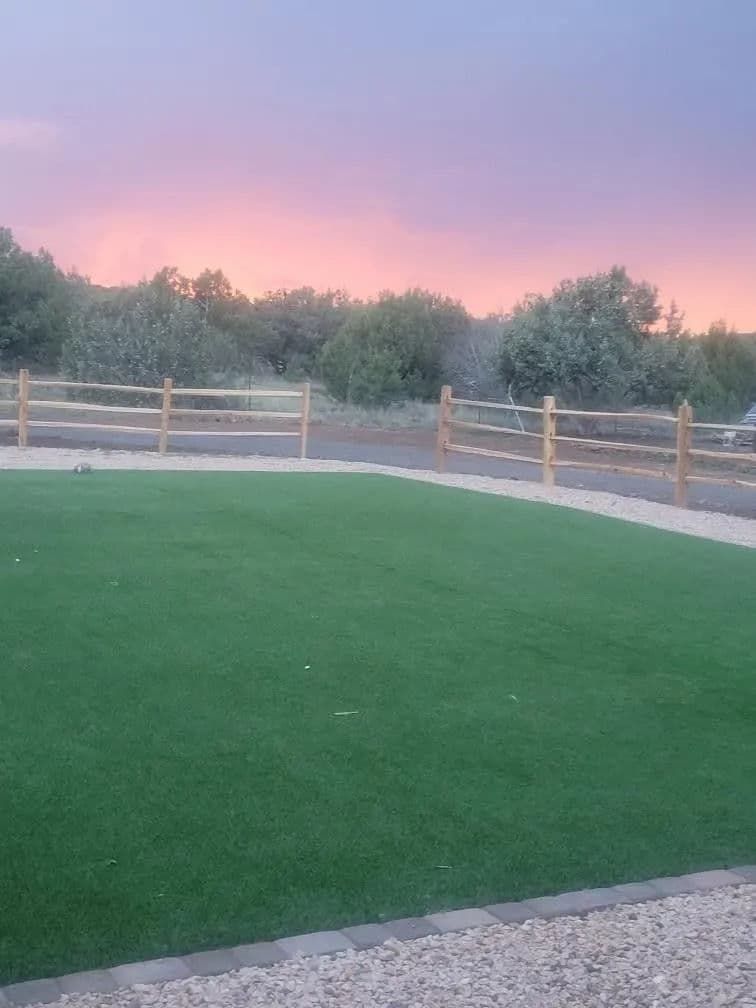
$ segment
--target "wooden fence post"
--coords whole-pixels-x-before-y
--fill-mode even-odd
[[[690,465],[690,455],[692,410],[686,400],[679,406],[677,424],[677,451],[675,501],[676,506],[683,508],[687,506],[687,481]]]
[[[302,386],[301,425],[300,452],[300,459],[307,459],[308,434],[309,430],[309,420],[311,389],[311,382],[304,382]]]
[[[446,446],[449,440],[449,421],[451,413],[450,401],[452,394],[451,386],[445,384],[441,390],[439,407],[437,441],[436,470],[440,473],[445,473],[447,468],[447,453]]]
[[[172,394],[173,383],[171,378],[165,378],[163,384],[163,395],[158,449],[160,454],[166,454],[168,447],[168,443],[170,419]]]
[[[26,448],[28,444],[29,391],[29,373],[28,369],[21,369],[19,372],[18,385],[18,403],[17,414],[18,436],[18,448]]]
[[[551,396],[545,396],[543,402],[543,467],[542,476],[543,484],[548,487],[553,487],[555,483],[556,435],[556,424],[557,420],[555,411],[556,407],[555,398]]]

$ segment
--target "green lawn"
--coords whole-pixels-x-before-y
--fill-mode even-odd
[[[756,697],[754,609],[756,553],[570,511],[371,475],[128,473],[5,473],[0,474],[0,604],[3,658],[0,727],[0,982],[15,980],[361,922],[752,861],[756,852]]]

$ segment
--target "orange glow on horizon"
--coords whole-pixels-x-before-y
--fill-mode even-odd
[[[737,266],[711,252],[704,263],[691,252],[686,258],[657,242],[645,241],[642,254],[628,241],[629,254],[622,256],[619,238],[611,247],[597,239],[582,246],[552,244],[546,251],[509,249],[476,242],[475,236],[448,232],[419,233],[388,214],[368,213],[358,219],[346,216],[312,217],[264,204],[256,207],[246,200],[242,203],[174,212],[117,210],[53,222],[48,228],[17,228],[17,238],[27,247],[47,246],[64,269],[75,268],[98,284],[113,285],[133,283],[166,265],[175,266],[184,274],[196,275],[206,267],[221,268],[235,286],[252,298],[272,289],[304,286],[342,288],[355,297],[368,298],[385,289],[426,288],[458,298],[476,315],[509,310],[527,291],[549,292],[560,280],[609,268],[615,261],[624,264],[633,278],[656,283],[666,307],[673,298],[686,313],[686,324],[698,332],[720,317],[742,331],[756,331],[756,247],[740,256]]]

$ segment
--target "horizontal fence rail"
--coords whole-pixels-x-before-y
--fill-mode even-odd
[[[168,451],[169,439],[193,437],[291,438],[299,441],[299,457],[306,458],[309,427],[310,397],[310,383],[304,383],[297,389],[233,389],[175,388],[171,378],[165,378],[162,387],[92,383],[53,379],[31,379],[27,369],[21,369],[18,378],[0,378],[0,385],[17,387],[16,399],[0,400],[0,406],[16,407],[17,417],[0,419],[0,427],[17,427],[18,444],[21,448],[28,446],[30,429],[56,429],[147,434],[157,437],[157,450],[162,454]],[[52,399],[31,398],[30,391],[37,388],[94,392],[113,392],[161,397],[155,406],[122,406],[60,398]],[[298,400],[292,410],[240,409],[205,409],[187,406],[173,407],[176,397],[213,398],[275,399]],[[179,428],[170,424],[172,420],[191,420],[200,418],[218,420],[243,420],[290,424],[294,430],[210,430]],[[136,424],[93,422],[81,420],[43,419],[33,413],[38,410],[119,415],[138,419]],[[157,425],[152,427],[139,425],[138,417],[156,417]]]
[[[751,480],[741,474],[726,477],[711,473],[691,471],[698,459],[728,463],[736,462],[756,468],[756,429],[740,424],[693,423],[692,408],[684,401],[676,416],[643,412],[612,412],[558,408],[553,397],[545,396],[542,407],[524,406],[513,403],[498,403],[453,397],[451,386],[444,386],[441,393],[437,437],[437,471],[446,472],[449,456],[454,454],[471,455],[537,465],[541,467],[543,484],[553,487],[558,469],[578,469],[673,481],[675,504],[686,507],[688,486],[696,482],[756,489],[756,475]],[[582,420],[593,426],[600,421],[614,421],[616,435],[618,421],[666,426],[675,436],[675,442],[667,446],[601,439],[595,436],[558,434],[557,425],[561,418]],[[540,458],[514,450],[461,444],[451,438],[454,430],[465,432],[538,440],[543,443]],[[610,462],[556,458],[558,445],[584,447],[588,450],[637,454],[659,458],[660,466],[628,465]],[[732,437],[723,443],[733,445],[737,433],[745,434],[754,439],[754,452],[741,452],[693,447],[692,440],[695,431],[722,432],[723,438]],[[483,410],[502,410],[515,415],[520,427],[504,426],[481,421]],[[519,414],[541,417],[540,430],[526,430]],[[455,408],[478,410],[478,422],[455,414]]]
[[[273,390],[251,389],[213,389],[191,388],[173,388],[172,392],[173,396],[215,397],[272,398],[300,398],[303,394],[302,390]]]
[[[28,386],[38,387],[82,389],[91,390],[106,390],[150,394],[162,394],[162,388],[95,383],[89,383],[59,380],[27,379]]]
[[[636,443],[609,442],[599,439],[568,436],[554,436],[555,442],[569,443],[606,448],[619,451],[642,451],[649,454],[674,455],[676,450],[675,448],[668,448],[657,446],[634,444]]]
[[[540,439],[543,439],[543,434],[520,429],[460,420],[453,418],[449,418],[449,425],[463,429],[468,429],[486,432],[507,433]]]
[[[458,399],[450,396],[448,401],[451,406],[465,406],[490,409],[496,409],[505,410],[517,413],[542,413],[541,409],[537,407],[521,406],[513,404],[495,403],[482,401]]]
[[[446,451],[460,453],[522,462],[540,464],[540,460],[517,454],[496,450],[448,443],[446,447]]]
[[[697,422],[689,424],[694,429],[713,430],[718,431],[739,433],[747,433],[753,438],[755,427],[739,424],[732,424],[708,423]]]
[[[126,407],[102,405],[82,402],[47,400],[30,400],[28,402],[29,407],[45,407],[49,409],[75,410],[82,412],[106,412],[161,415],[161,409],[145,407]]]
[[[594,420],[606,419],[617,420],[631,420],[633,421],[644,420],[651,422],[664,422],[673,424],[677,424],[677,417],[663,414],[659,414],[624,412],[611,412],[591,411],[564,409],[555,409],[556,416],[567,416],[585,418],[590,418]]]
[[[741,453],[724,451],[720,452],[702,449],[698,449],[690,448],[689,454],[696,457],[705,458],[731,460],[752,463],[756,463],[756,454],[752,453]]]

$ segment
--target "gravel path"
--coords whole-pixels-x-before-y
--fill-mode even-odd
[[[201,1005],[222,1008],[462,1008],[631,1008],[721,1008],[725,1006],[756,1008],[756,885],[746,885],[595,912],[585,916],[488,927],[405,942],[392,942],[364,952],[349,952],[330,957],[294,960],[263,969],[246,969],[213,977],[134,987],[108,994],[68,996],[64,1001],[71,1008],[143,1008],[194,1008]]]
[[[559,487],[548,489],[537,483],[481,476],[456,474],[442,475],[426,470],[411,470],[365,463],[263,457],[259,456],[167,455],[146,452],[57,449],[49,448],[0,448],[0,469],[72,469],[78,462],[87,462],[95,469],[203,470],[341,472],[372,472],[523,499],[546,502],[705,538],[756,548],[756,521],[728,515],[680,509],[658,503],[601,492]]]

